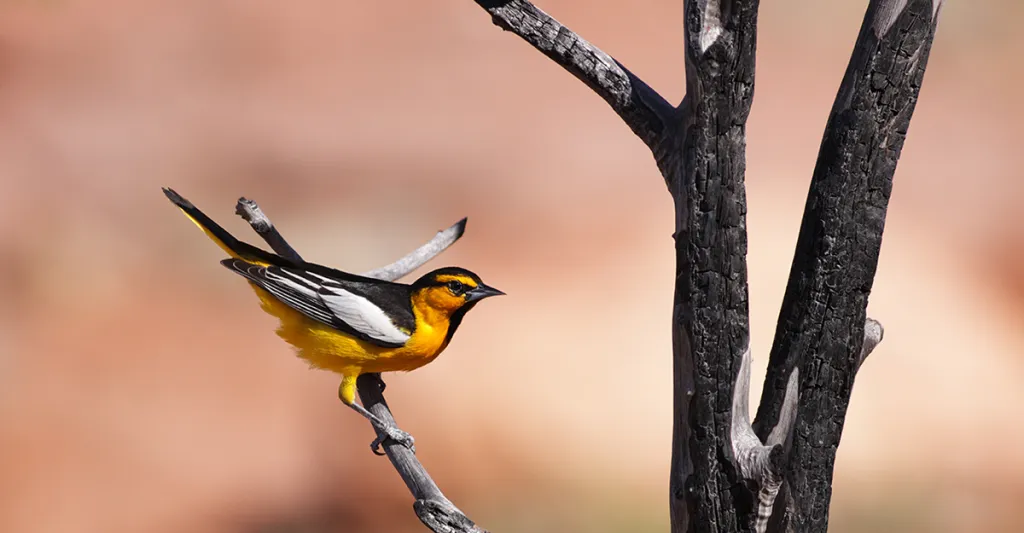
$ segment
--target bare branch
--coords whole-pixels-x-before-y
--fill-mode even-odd
[[[416,500],[414,506],[415,513],[427,527],[436,533],[486,533],[447,499],[411,450],[407,447],[387,438],[382,445],[386,454]],[[383,395],[383,383],[378,374],[364,374],[357,379],[357,386],[361,402],[371,412],[387,424],[395,425],[395,421]]]
[[[295,262],[302,262],[301,256],[285,241],[278,231],[254,201],[241,197],[236,204],[236,213],[248,222],[254,231],[258,233],[277,254]]]
[[[448,500],[410,449],[390,439],[384,439],[382,445],[385,453],[415,499],[414,510],[422,522],[435,533],[486,533]],[[379,279],[393,280],[410,272],[441,252],[462,236],[465,226],[466,218],[447,229],[440,232],[430,241],[391,265],[370,272],[368,277],[376,277],[371,274],[381,273]],[[236,213],[243,217],[276,253],[297,262],[302,262],[301,256],[289,245],[254,201],[240,198],[236,206]],[[394,418],[383,396],[384,385],[379,374],[363,374],[357,379],[357,389],[363,406],[386,424],[396,427]],[[378,437],[383,437],[382,432],[371,424]]]
[[[477,4],[490,13],[495,24],[505,30],[515,33],[582,81],[608,103],[630,128],[639,137],[653,150],[665,137],[666,130],[675,123],[676,110],[661,96],[617,61],[561,24],[556,20],[526,0],[476,0]]]
[[[812,179],[790,276],[779,318],[760,407],[753,427],[761,437],[777,424],[789,376],[795,368],[800,367],[800,398],[785,479],[794,501],[791,531],[825,532],[833,468],[856,370],[881,334],[880,324],[866,319],[866,309],[877,266],[892,180],[921,86],[935,30],[940,1],[928,0],[871,0],[848,67],[827,123]]]
[[[445,230],[440,231],[429,241],[400,259],[389,265],[366,272],[360,275],[373,278],[390,281],[396,280],[407,275],[435,257],[457,241],[463,234],[468,220],[464,218]]]

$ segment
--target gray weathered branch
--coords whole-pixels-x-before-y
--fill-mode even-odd
[[[752,356],[749,346],[744,352],[740,368],[735,385],[732,405],[731,440],[733,455],[742,478],[752,484],[757,493],[757,514],[754,527],[756,533],[765,533],[775,500],[781,486],[785,437],[790,427],[784,421],[777,427],[780,431],[773,434],[764,442],[756,435],[751,425],[749,412],[750,372]],[[794,379],[793,384],[788,390],[783,409],[783,419],[794,419],[798,401],[798,392]]]
[[[448,500],[410,449],[389,439],[384,439],[382,446],[385,453],[415,499],[414,510],[422,522],[435,533],[486,533]],[[392,281],[408,274],[443,251],[462,236],[466,222],[465,218],[449,228],[439,232],[428,242],[392,264],[369,272],[366,276]],[[302,258],[286,241],[254,201],[240,198],[236,206],[236,213],[243,217],[277,254],[296,262],[303,262]],[[363,406],[386,424],[395,425],[393,416],[383,396],[384,384],[379,374],[364,374],[357,379],[357,389]],[[378,437],[383,436],[375,427]]]
[[[653,149],[665,136],[666,131],[672,128],[677,114],[675,108],[656,92],[617,61],[561,24],[556,20],[526,0],[476,0],[477,4],[491,14],[493,22],[503,29],[515,33],[582,81],[609,104],[638,137]]]
[[[429,474],[409,448],[387,438],[382,445],[387,456],[415,499],[414,510],[424,525],[436,533],[486,533],[445,497]],[[364,374],[358,378],[357,383],[360,400],[367,409],[387,424],[396,425],[393,416],[383,396],[383,382],[378,374]]]
[[[467,219],[463,219],[444,230],[439,231],[431,240],[389,265],[366,272],[360,275],[373,278],[390,281],[396,280],[407,275],[435,257],[454,243],[463,235]]]
[[[876,270],[893,176],[921,86],[941,4],[938,0],[871,0],[848,67],[840,87],[826,127],[812,179],[790,276],[780,314],[755,429],[763,437],[777,423],[788,377],[795,368],[800,367],[800,401],[784,480],[792,497],[791,516],[780,522],[777,531],[826,532],[833,468],[856,371],[881,333],[880,325],[865,321],[867,304]]]
[[[257,232],[274,251],[279,255],[295,262],[303,262],[301,256],[284,239],[273,224],[254,201],[241,197],[236,204],[236,213],[249,223],[253,230]]]

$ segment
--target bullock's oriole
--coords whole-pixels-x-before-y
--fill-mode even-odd
[[[480,299],[505,293],[484,284],[476,274],[462,268],[448,267],[429,272],[410,285],[367,278],[308,262],[295,262],[238,240],[172,189],[163,188],[165,195],[231,257],[220,262],[226,267],[246,278],[260,299],[263,309],[280,320],[278,335],[297,349],[297,354],[313,367],[329,370],[342,375],[339,396],[343,402],[371,421],[385,436],[412,448],[413,438],[393,425],[387,424],[355,402],[356,380],[363,373],[409,371],[430,363],[447,347],[464,316]],[[370,445],[376,453],[382,438],[378,438]]]

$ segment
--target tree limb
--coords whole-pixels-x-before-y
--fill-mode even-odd
[[[934,35],[940,0],[871,0],[846,72],[826,126],[811,184],[788,283],[780,314],[755,429],[763,437],[777,422],[787,380],[794,368],[800,367],[800,400],[785,481],[795,499],[789,531],[826,532],[834,462],[857,368],[870,350],[864,347],[866,332],[871,342],[874,325],[865,322],[868,299],[876,270],[893,176],[917,99]]]
[[[254,201],[241,197],[236,204],[236,213],[249,223],[253,230],[257,232],[273,250],[277,254],[294,262],[303,263],[301,256],[284,239],[273,224]]]
[[[892,178],[920,86],[941,0],[872,0],[849,67],[829,119],[810,191],[757,418],[751,426],[746,406],[749,393],[749,338],[746,270],[745,127],[754,89],[757,0],[684,0],[687,95],[675,113],[623,67],[528,2],[520,0],[477,0],[501,27],[519,35],[596,90],[651,149],[675,201],[676,283],[673,313],[673,350],[674,416],[670,492],[672,532],[778,529],[780,509],[795,517],[801,531],[824,531],[833,464],[855,371],[882,337],[881,324],[866,317],[866,304],[875,272]],[[743,485],[752,483],[758,496],[753,514]],[[777,494],[801,495],[799,503]]]
[[[389,439],[384,439],[382,446],[385,453],[415,499],[414,510],[422,522],[435,533],[486,533],[448,500],[410,449]],[[466,222],[465,218],[448,228],[439,232],[428,242],[390,265],[373,270],[363,275],[391,281],[403,277],[442,252],[462,236]],[[302,258],[285,240],[255,202],[241,197],[236,206],[236,213],[243,217],[277,254],[297,262],[303,262]],[[395,421],[383,395],[384,384],[379,374],[364,374],[357,379],[357,389],[363,406],[385,423],[395,426]],[[379,438],[381,433],[374,429]]]
[[[654,90],[614,59],[564,26],[546,13],[525,0],[476,0],[477,4],[491,14],[494,24],[519,36],[578,78],[608,103],[637,136],[653,149],[665,136],[666,131],[674,126],[676,109]]]
[[[771,456],[755,441],[733,448],[730,444],[735,417],[730,421],[736,383],[742,383],[743,358],[749,346],[749,319],[746,259],[745,124],[753,97],[757,7],[757,0],[686,0],[684,4],[684,33],[686,68],[686,95],[681,111],[681,137],[677,139],[677,161],[669,163],[658,161],[676,203],[676,281],[673,325],[674,353],[675,412],[670,490],[672,532],[746,530],[755,520],[756,509],[751,507],[745,481],[755,478],[753,464],[767,465]],[[753,456],[737,457],[736,453],[760,451]]]
[[[429,241],[393,263],[361,274],[364,276],[382,280],[393,281],[405,276],[435,257],[457,241],[464,234],[467,218],[463,219],[444,230],[440,231]]]
[[[874,319],[868,318],[864,327],[864,338],[861,351],[859,355],[855,371],[860,369],[860,367],[871,353],[883,339],[884,335],[884,329],[881,323]]]

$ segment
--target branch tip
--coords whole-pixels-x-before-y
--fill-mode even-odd
[[[569,29],[527,0],[476,0],[477,4],[489,13],[494,24],[503,30],[513,32],[582,81],[610,105],[625,123],[653,150],[664,136],[666,126],[672,119],[675,109],[657,93],[610,56]]]
[[[283,238],[270,220],[262,211],[255,201],[240,197],[236,204],[236,213],[248,222],[253,230],[257,232],[272,249],[277,254],[291,261],[300,263],[304,261],[294,248]]]
[[[253,226],[253,229],[262,234],[269,230],[273,225],[254,201],[242,197],[237,201],[236,208],[236,213]]]
[[[407,275],[432,259],[448,248],[464,235],[468,217],[465,217],[448,228],[440,231],[430,240],[405,256],[386,266],[363,273],[362,276],[391,281],[396,280]]]

